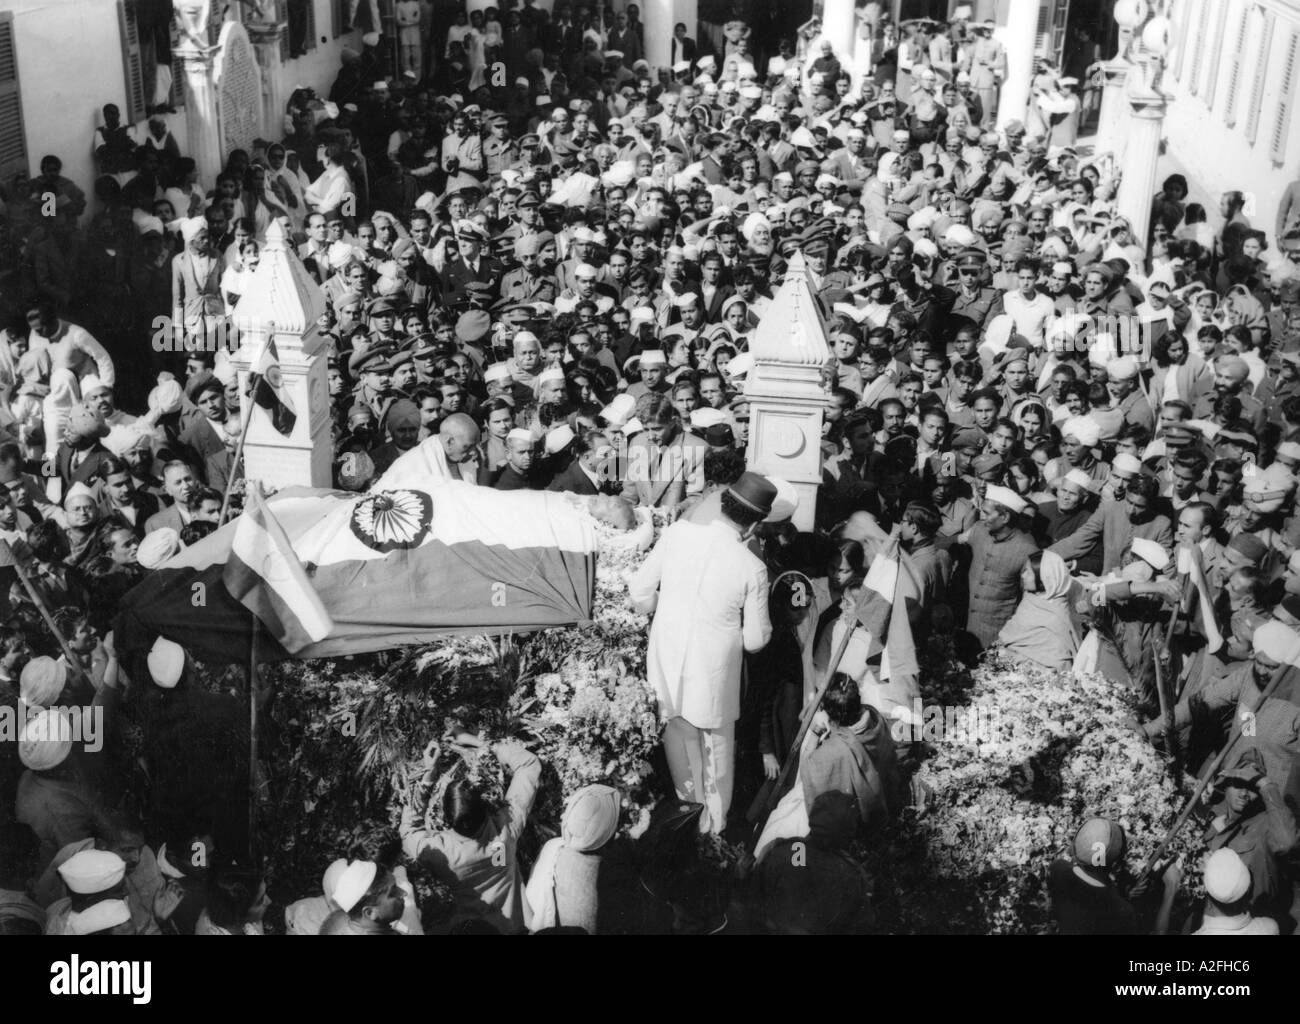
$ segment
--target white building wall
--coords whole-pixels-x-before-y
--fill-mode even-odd
[[[38,173],[41,156],[56,153],[64,163],[64,174],[90,194],[94,178],[93,143],[102,105],[112,102],[126,113],[126,88],[117,0],[0,0],[0,11],[14,11],[14,30],[25,134],[31,173]],[[298,85],[314,88],[321,97],[327,94],[340,66],[339,53],[346,44],[360,50],[359,33],[346,33],[334,40],[330,0],[315,0],[316,48],[284,65],[285,97]],[[183,152],[185,145],[185,109],[165,117]],[[142,140],[145,129],[142,123],[135,134]]]
[[[1300,177],[1300,105],[1295,99],[1300,82],[1300,59],[1288,79],[1284,72],[1293,34],[1300,37],[1300,3],[1283,0],[1184,0],[1179,15],[1178,45],[1189,48],[1182,58],[1181,75],[1176,75],[1178,54],[1171,53],[1163,88],[1172,95],[1163,131],[1169,150],[1212,196],[1234,188],[1254,196],[1246,215],[1254,226],[1264,229],[1273,238],[1278,201],[1287,184]],[[1262,53],[1266,60],[1258,105],[1258,123],[1253,143],[1248,138],[1248,121],[1256,72]],[[1237,44],[1245,26],[1239,66],[1234,124],[1228,125],[1227,114]],[[1272,158],[1274,131],[1280,126],[1286,140],[1281,162]],[[1203,4],[1208,8],[1204,23],[1205,38],[1199,42]],[[1263,46],[1269,14],[1272,18],[1271,40]],[[1209,210],[1211,224],[1218,224],[1218,210]],[[1218,69],[1213,68],[1212,52],[1219,50]],[[1199,68],[1194,60],[1197,45],[1201,46]],[[1226,8],[1222,35],[1216,32]],[[1216,71],[1211,95],[1211,70]]]

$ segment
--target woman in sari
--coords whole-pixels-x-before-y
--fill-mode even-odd
[[[1078,631],[1071,612],[1070,601],[1073,582],[1065,563],[1060,556],[1051,551],[1039,551],[1030,556],[1021,573],[1023,595],[1017,610],[998,635],[998,644],[1012,659],[1051,669],[1061,669],[1071,667],[1079,642]]]
[[[306,216],[305,190],[311,183],[299,167],[296,152],[291,161],[286,147],[277,142],[267,148],[268,186],[287,211],[296,237],[302,237]]]

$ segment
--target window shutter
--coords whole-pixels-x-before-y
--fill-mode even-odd
[[[172,57],[171,61],[172,83],[169,98],[169,105],[177,110],[183,108],[185,103],[184,70],[183,62],[176,51],[180,43],[180,29],[173,24],[172,31]]]
[[[1258,53],[1247,113],[1245,133],[1248,142],[1254,143],[1256,139],[1263,96],[1266,70],[1270,54],[1276,19],[1274,14],[1270,13],[1265,17]]]
[[[144,119],[146,103],[143,68],[134,4],[128,7],[122,0],[117,2],[124,66],[126,101],[122,112],[125,125],[135,124]]]
[[[347,0],[330,0],[332,21],[332,37],[336,39],[344,33],[347,20],[347,13],[346,8]]]
[[[14,34],[13,13],[0,13],[0,178],[7,180],[20,171],[29,172],[18,80]]]
[[[1203,66],[1203,57],[1209,25],[1210,4],[1209,0],[1201,0],[1198,19],[1190,73],[1189,88],[1192,95],[1197,95],[1200,88],[1201,71]]]
[[[1051,36],[1052,16],[1054,9],[1054,0],[1039,0],[1038,14],[1036,32],[1036,55],[1048,55],[1051,50]]]
[[[1212,109],[1216,97],[1219,74],[1220,59],[1223,52],[1226,33],[1227,16],[1231,5],[1230,0],[1222,0],[1219,7],[1216,29],[1209,39],[1211,61],[1207,79],[1205,100],[1207,107]],[[1245,22],[1244,17],[1238,33],[1245,34]],[[1241,41],[1241,35],[1238,35],[1238,48]]]
[[[1279,78],[1279,104],[1275,117],[1270,144],[1270,158],[1279,165],[1284,162],[1291,115],[1297,57],[1300,52],[1300,35],[1293,29],[1288,35],[1283,52],[1283,61],[1281,74]]]
[[[1241,25],[1231,54],[1224,108],[1224,120],[1228,127],[1235,127],[1237,120],[1237,107],[1241,86],[1243,55],[1248,29],[1248,20],[1244,19]]]
[[[317,34],[316,5],[315,0],[307,0],[305,7],[306,27],[304,46],[305,51],[313,51],[317,45],[316,32]]]
[[[287,27],[280,35],[280,58],[282,62],[288,62],[292,55],[291,48],[290,31]],[[276,18],[279,23],[287,26],[289,19],[287,0],[276,0]]]

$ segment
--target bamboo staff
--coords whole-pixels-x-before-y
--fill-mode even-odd
[[[1247,717],[1252,718],[1276,689],[1291,665],[1283,664],[1276,669],[1268,684],[1247,716],[1237,714],[1227,742],[1202,773],[1197,784],[1180,814],[1145,866],[1139,880],[1147,878],[1192,814],[1199,798],[1241,738],[1241,723]]]
[[[225,523],[233,491],[243,460],[244,451],[253,413],[257,388],[261,386],[262,377],[255,369],[251,371],[252,385],[249,395],[248,416],[241,416],[241,432],[232,462],[230,475],[226,485],[218,521],[218,526]],[[255,368],[259,366],[269,347],[275,331],[275,323],[270,323],[257,356],[252,365]]]
[[[85,673],[80,660],[74,653],[60,631],[55,624],[53,617],[44,598],[34,584],[7,541],[0,540],[0,553],[8,557],[18,577],[32,601],[39,611],[44,621],[58,643],[69,669],[78,681],[85,681]]]

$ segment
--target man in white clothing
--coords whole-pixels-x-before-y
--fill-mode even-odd
[[[742,653],[759,651],[768,644],[772,631],[767,609],[768,587],[766,567],[745,545],[755,526],[769,514],[777,493],[774,484],[758,474],[746,472],[721,495],[721,518],[706,525],[681,520],[669,527],[629,583],[629,593],[637,609],[655,614],[649,634],[648,671],[658,698],[667,763],[679,798],[705,804],[700,829],[722,833],[733,793],[734,727],[739,716]]]

